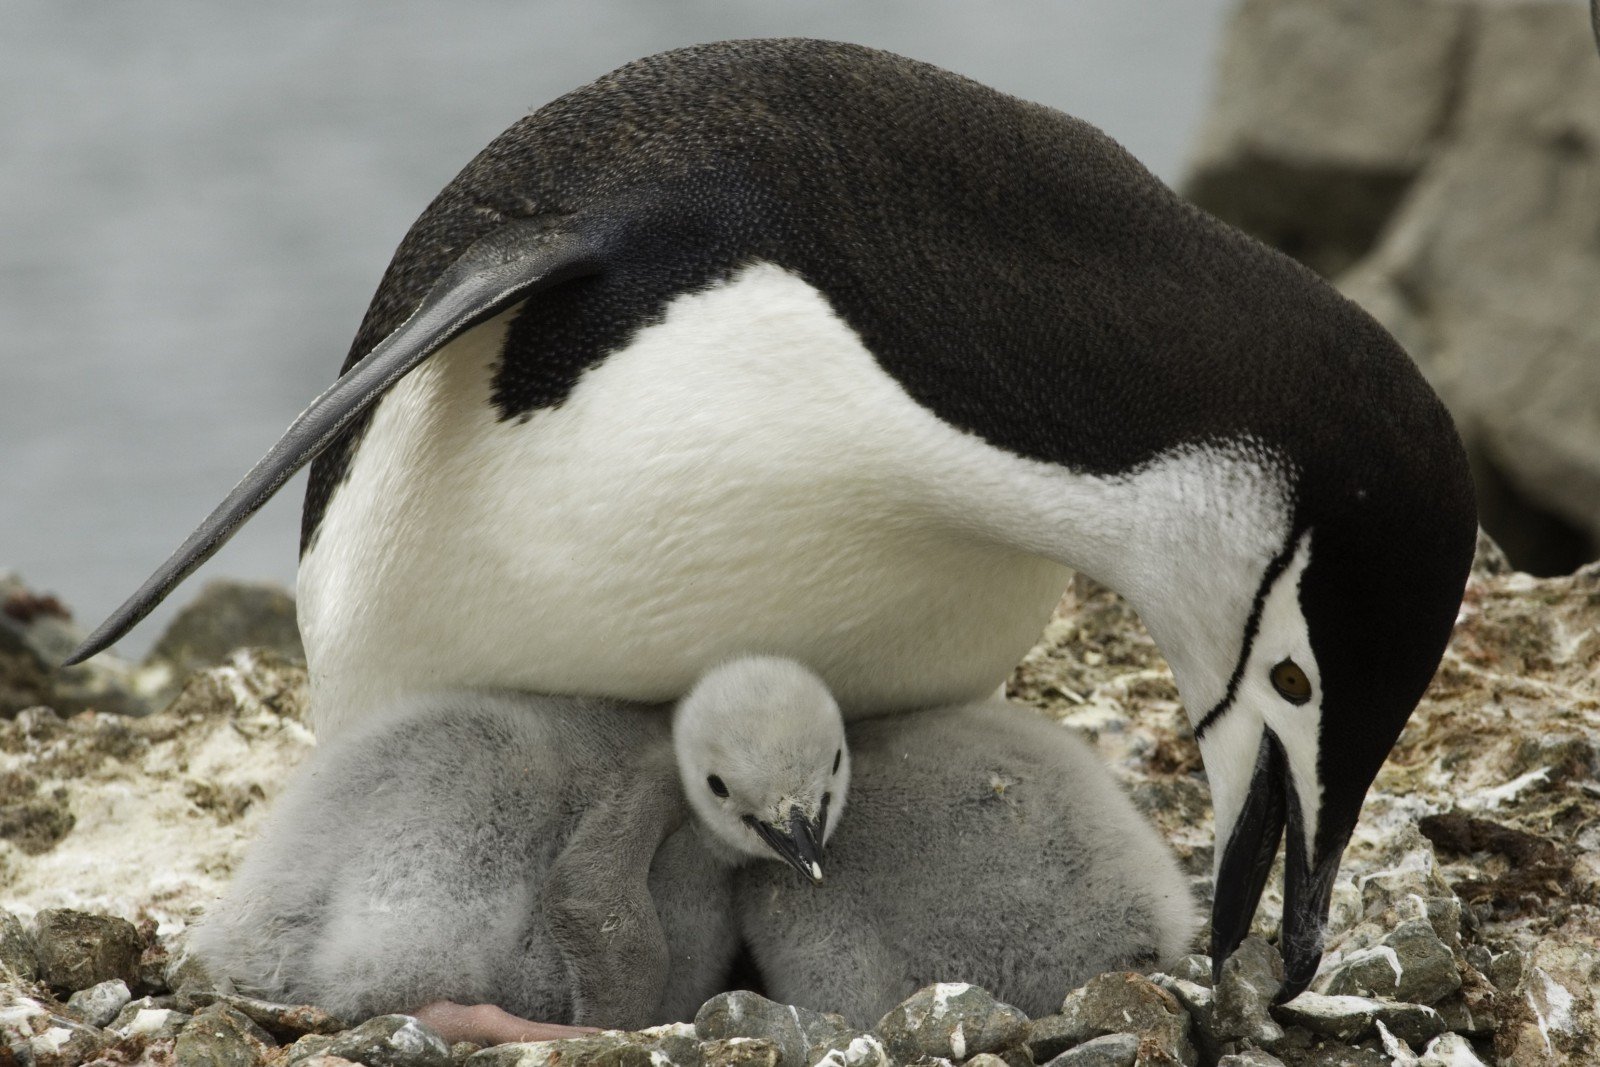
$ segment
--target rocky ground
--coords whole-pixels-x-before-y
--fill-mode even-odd
[[[1600,1063],[1600,563],[1548,580],[1517,573],[1484,542],[1446,661],[1372,791],[1334,896],[1328,953],[1311,992],[1282,1008],[1268,1006],[1280,964],[1270,943],[1279,901],[1268,892],[1257,930],[1212,986],[1208,959],[1186,956],[1162,975],[1107,974],[1064,994],[1060,1013],[1032,1021],[970,986],[926,988],[864,1034],[833,1018],[732,992],[710,1001],[691,1024],[557,1043],[452,1049],[412,1019],[389,1015],[351,1027],[308,1006],[274,1005],[216,992],[182,957],[183,930],[228,879],[278,787],[311,746],[292,603],[277,589],[222,585],[207,590],[140,665],[105,657],[66,671],[51,670],[79,635],[61,603],[0,577],[0,1064],[410,1065],[685,1067],[874,1067],[919,1062],[994,1067],[1151,1064],[1430,1065]],[[1225,50],[1218,98],[1186,192],[1203,205],[1332,277],[1400,337],[1451,406],[1472,453],[1486,521],[1528,565],[1564,570],[1600,546],[1600,315],[1600,67],[1580,5],[1542,0],[1243,0]],[[1168,838],[1208,900],[1212,854],[1207,788],[1171,676],[1133,613],[1109,592],[1078,586],[1011,682],[1012,696],[1089,735]]]
[[[707,1004],[693,1024],[551,1044],[450,1049],[418,1023],[391,1015],[352,1028],[314,1009],[217,994],[181,956],[183,930],[226,881],[280,783],[313,743],[304,719],[304,680],[283,594],[254,587],[212,586],[143,665],[107,663],[57,676],[43,664],[75,632],[61,607],[11,581],[0,600],[0,693],[44,698],[0,721],[0,969],[0,1063],[63,1064],[438,1064],[470,1058],[479,1067],[590,1063],[701,1067],[741,1064],[860,1067],[937,1060],[991,1067],[1037,1064],[1580,1064],[1600,1061],[1600,780],[1600,563],[1555,580],[1519,574],[1484,540],[1449,654],[1370,797],[1334,898],[1328,956],[1311,992],[1283,1009],[1268,1007],[1281,965],[1270,943],[1278,901],[1268,893],[1258,930],[1213,986],[1204,956],[1181,959],[1164,975],[1109,974],[1064,994],[1061,1013],[1032,1021],[970,986],[930,986],[864,1034],[837,1020],[732,992]],[[1205,899],[1212,860],[1207,789],[1170,674],[1135,616],[1113,594],[1080,582],[1011,682],[1012,695],[1091,737],[1180,855]],[[62,685],[65,717],[50,706],[54,684]]]

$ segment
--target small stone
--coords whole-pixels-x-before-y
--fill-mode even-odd
[[[1210,989],[1213,984],[1212,960],[1210,956],[1199,954],[1189,954],[1178,959],[1168,971],[1171,976]]]
[[[164,990],[170,989],[165,979],[166,973],[170,966],[170,954],[165,944],[156,937],[153,922],[148,932],[141,930],[141,937],[145,944],[140,956],[138,967],[139,980],[137,988],[145,990],[159,989]]]
[[[881,1040],[875,1035],[868,1033],[853,1033],[847,1040],[842,1037],[834,1038],[823,1044],[813,1046],[808,1055],[808,1067],[890,1067],[892,1061]]]
[[[1223,964],[1221,978],[1215,991],[1211,1031],[1220,1042],[1246,1040],[1257,1046],[1272,1048],[1284,1037],[1282,1028],[1270,1017],[1269,1010],[1284,980],[1283,964],[1277,950],[1260,937],[1252,936],[1247,938]]]
[[[1475,1004],[1457,993],[1431,1006],[1442,1018],[1444,1029],[1470,1037],[1486,1037],[1494,1034],[1497,1024],[1492,1002]]]
[[[1351,952],[1330,971],[1324,986],[1329,993],[1389,997],[1415,1003],[1432,1004],[1461,988],[1461,976],[1452,950],[1439,937],[1433,924],[1426,919],[1411,919],[1400,924],[1377,945]]]
[[[155,998],[148,997],[132,1001],[123,1007],[108,1028],[124,1037],[143,1037],[149,1040],[175,1039],[193,1016],[177,1010],[171,1006],[172,997]]]
[[[1429,1044],[1419,1059],[1418,1067],[1486,1067],[1483,1060],[1479,1058],[1469,1041],[1456,1033],[1444,1033]]]
[[[298,1067],[361,1067],[356,1062],[337,1056],[326,1054],[317,1054],[298,1061]]]
[[[211,1005],[198,1012],[179,1034],[175,1046],[176,1064],[180,1067],[253,1067],[264,1062],[275,1045],[271,1038],[245,1015],[224,1005]]]
[[[18,918],[9,912],[0,910],[0,967],[25,983],[33,981],[38,978],[38,967],[32,940],[26,929]]]
[[[218,985],[203,962],[195,955],[186,951],[169,957],[164,972],[164,983],[168,989],[177,994],[213,993]]]
[[[704,1067],[699,1042],[694,1028],[685,1024],[670,1024],[636,1032],[609,1031],[591,1036],[555,1041],[507,1044],[487,1048],[468,1058],[469,1067]]]
[[[1355,1041],[1373,1035],[1379,1022],[1401,1039],[1413,1044],[1420,1044],[1443,1032],[1446,1026],[1439,1013],[1430,1007],[1347,995],[1328,995],[1308,992],[1275,1009],[1280,1019],[1319,1034],[1343,1041]]]
[[[702,1043],[694,1026],[687,1023],[669,1023],[636,1032],[635,1037],[646,1042],[652,1054],[652,1062],[659,1066],[661,1061],[680,1067],[703,1067],[702,1056]],[[825,1030],[831,1027],[830,1019],[836,1018],[813,1012],[818,1017],[810,1021],[811,1025]]]
[[[1044,1064],[1081,1041],[1078,1021],[1059,1014],[1039,1018],[1032,1021],[1024,1041],[1025,1046],[1036,1064]]]
[[[412,1017],[403,1015],[386,1015],[375,1017],[350,1030],[335,1035],[311,1034],[301,1038],[289,1047],[284,1062],[286,1067],[315,1055],[332,1055],[374,1067],[450,1067],[450,1048],[438,1034]]]
[[[780,1060],[780,1052],[775,1042],[754,1038],[736,1037],[709,1041],[704,1044],[701,1051],[704,1067],[777,1067]]]
[[[1260,1049],[1251,1048],[1222,1056],[1217,1062],[1217,1067],[1284,1067],[1283,1061],[1267,1052]]]
[[[1298,1051],[1287,1060],[1295,1067],[1396,1067],[1389,1056],[1376,1048],[1365,1046],[1355,1046],[1329,1039],[1303,1051]]]
[[[654,1067],[650,1050],[646,1045],[631,1040],[631,1035],[621,1032],[607,1032],[591,1036],[553,1041],[507,1043],[485,1048],[466,1059],[467,1067]]]
[[[349,1029],[345,1022],[316,1006],[284,1004],[233,994],[199,992],[186,994],[186,998],[197,1006],[219,1003],[234,1008],[253,1021],[280,1043],[291,1042],[309,1034],[334,1035]]]
[[[66,1003],[67,1008],[75,1017],[92,1026],[103,1028],[117,1018],[120,1012],[133,998],[126,983],[120,979],[112,979],[72,994]]]
[[[984,1053],[973,1057],[967,1061],[966,1067],[1009,1067],[1007,1061],[996,1055],[988,1053]]]
[[[40,980],[58,990],[79,991],[112,979],[120,979],[130,986],[137,983],[139,959],[143,946],[134,925],[120,918],[86,913],[68,909],[45,909],[36,916],[32,933]]]
[[[1380,1019],[1375,1025],[1379,1042],[1384,1052],[1390,1059],[1392,1067],[1417,1067],[1418,1059],[1409,1043],[1393,1034]]]
[[[1141,1056],[1158,1062],[1161,1055],[1186,1064],[1196,1063],[1195,1050],[1190,1040],[1191,1019],[1174,996],[1144,976],[1131,972],[1111,972],[1098,976],[1066,996],[1061,1013],[1065,1020],[1056,1033],[1072,1045],[1111,1034],[1133,1032],[1141,1039]]]
[[[1140,1037],[1131,1033],[1115,1033],[1092,1039],[1060,1054],[1049,1062],[1049,1067],[1133,1067],[1140,1053]]]
[[[91,1059],[111,1042],[105,1031],[53,1013],[42,1019],[31,1019],[34,1034],[23,1044],[21,1062],[30,1063],[35,1067],[74,1067]]]
[[[1021,1044],[1027,1036],[1030,1020],[1018,1009],[1000,1002],[982,988],[960,983],[939,983],[923,988],[884,1015],[875,1028],[891,1058],[907,1064],[921,1058],[936,1058],[962,1062],[979,1053],[995,1053]]]
[[[769,1041],[778,1048],[781,1067],[806,1067],[812,1049],[830,1049],[847,1043],[859,1033],[851,1029],[841,1016],[782,1005],[746,990],[736,990],[713,997],[704,1004],[696,1015],[694,1029],[700,1040],[754,1038]]]
[[[1192,1023],[1190,1034],[1204,1061],[1214,1060],[1220,1055],[1221,1046],[1214,1035],[1214,1019],[1215,993],[1210,987],[1164,974],[1153,974],[1150,979],[1172,994],[1190,1017]]]
[[[1514,948],[1494,955],[1486,975],[1498,990],[1507,991],[1514,989],[1523,980],[1524,956]]]
[[[483,1046],[479,1045],[474,1042],[462,1040],[450,1045],[450,1057],[453,1065],[463,1065],[473,1055],[482,1050]]]

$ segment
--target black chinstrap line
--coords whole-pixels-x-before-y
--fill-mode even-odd
[[[1194,739],[1199,742],[1212,724],[1228,710],[1234,700],[1257,635],[1267,593],[1292,560],[1303,532],[1293,530],[1283,549],[1269,562],[1254,597],[1246,623],[1241,649],[1222,699],[1204,715],[1194,730]]]

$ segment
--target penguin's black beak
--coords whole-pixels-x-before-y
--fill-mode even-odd
[[[1305,826],[1297,794],[1292,785],[1287,757],[1279,739],[1268,729],[1262,739],[1245,802],[1231,833],[1219,866],[1214,904],[1211,948],[1215,980],[1220,981],[1222,965],[1248,934],[1280,843],[1287,827],[1283,918],[1279,943],[1287,977],[1277,996],[1278,1004],[1290,1000],[1308,987],[1319,966],[1332,889],[1343,852],[1343,843],[1311,861],[1306,845]]]
[[[817,819],[808,818],[799,807],[792,807],[788,814],[788,830],[781,830],[769,823],[747,815],[744,820],[778,856],[815,884],[821,884],[823,877],[820,859],[821,853],[822,821],[826,811],[820,811]]]

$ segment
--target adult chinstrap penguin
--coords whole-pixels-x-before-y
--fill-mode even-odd
[[[1316,967],[1331,885],[1366,790],[1436,667],[1458,606],[1476,533],[1470,476],[1450,418],[1409,359],[1371,318],[1310,272],[1185,203],[1094,127],[923,64],[853,45],[766,39],[703,46],[641,59],[538,110],[491,143],[421,215],[388,268],[338,381],[163,568],[79,652],[105,647],[220,544],[296,468],[316,456],[305,506],[298,602],[319,731],[332,736],[422,688],[487,686],[655,701],[676,699],[703,668],[747,647],[812,664],[852,714],[882,714],[983,699],[1034,641],[1074,567],[1128,597],[1173,667],[1212,781],[1219,844],[1214,953],[1219,964],[1245,934],[1279,842],[1287,829],[1286,994],[1305,987]]]
[[[818,882],[829,807],[841,808],[849,776],[840,712],[820,680],[791,661],[747,657],[709,671],[671,718],[660,709],[589,699],[461,692],[421,699],[318,747],[286,790],[228,892],[197,927],[190,948],[217,975],[258,996],[318,1005],[351,1021],[391,1011],[418,1013],[460,1038],[499,1040],[563,1036],[551,1023],[626,1029],[691,1018],[706,998],[719,991],[738,949],[729,883],[733,869],[749,859],[781,860]],[[752,700],[775,728],[753,733]]]
[[[846,733],[853,764],[850,811],[828,846],[828,880],[813,890],[761,863],[741,869],[735,880],[740,926],[770,996],[782,1002],[843,1014],[853,1025],[867,1027],[919,988],[940,981],[974,982],[1035,1018],[1058,1011],[1065,992],[1104,971],[1157,968],[1187,951],[1199,923],[1188,881],[1160,836],[1143,818],[1087,744],[1073,732],[1030,710],[996,701],[853,722]]]

